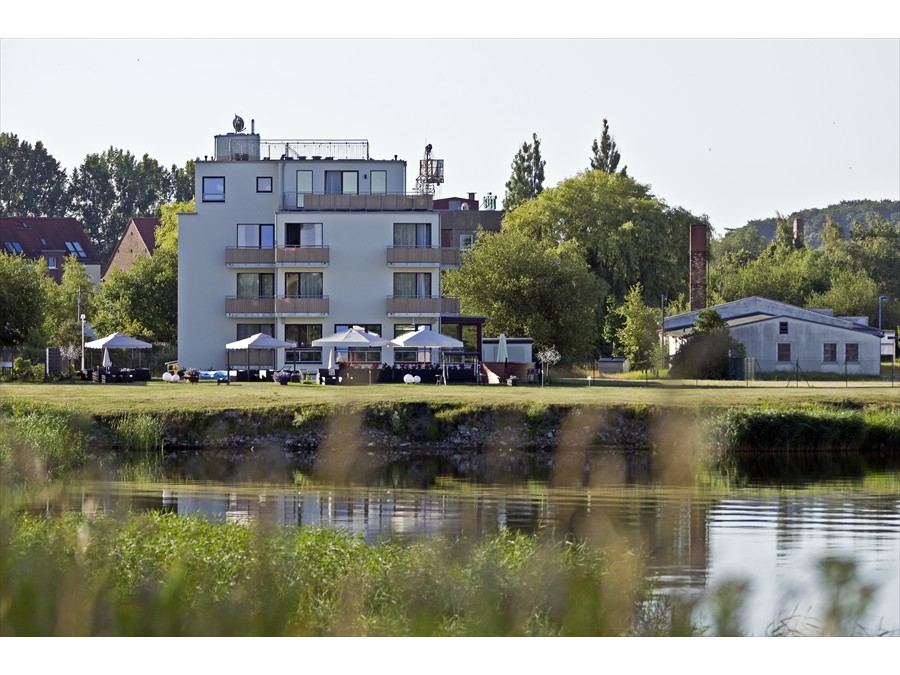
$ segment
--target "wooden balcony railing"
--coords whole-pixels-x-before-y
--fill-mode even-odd
[[[307,315],[324,316],[329,314],[330,303],[328,296],[316,297],[277,296],[279,297],[226,297],[226,314],[231,315],[247,314],[252,315],[256,314],[269,315]]]
[[[304,297],[278,296],[276,304],[276,313],[283,315],[327,315],[329,312],[329,299],[327,296],[319,297]]]
[[[413,247],[393,246],[387,248],[387,265],[440,266],[442,259],[442,250],[438,247]]]
[[[274,315],[275,311],[275,297],[226,297],[226,314],[267,314]]]
[[[387,301],[387,311],[389,315],[446,315],[459,314],[459,299],[448,297],[416,297],[388,296]]]
[[[307,247],[284,246],[275,248],[260,248],[226,247],[226,265],[249,265],[272,266],[276,264],[321,265],[328,265],[330,261],[330,252],[328,246]]]

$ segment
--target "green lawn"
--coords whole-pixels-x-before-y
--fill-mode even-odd
[[[900,384],[863,382],[851,383],[819,382],[787,386],[782,382],[738,383],[613,380],[593,381],[589,387],[586,380],[557,380],[553,386],[395,385],[388,384],[357,387],[262,383],[234,383],[228,386],[208,382],[171,384],[155,381],[149,383],[100,385],[95,383],[53,384],[3,383],[0,387],[0,401],[26,401],[61,405],[93,414],[267,408],[315,403],[356,406],[388,401],[407,402],[425,401],[495,405],[507,403],[514,405],[542,404],[611,406],[616,405],[642,405],[688,407],[724,407],[739,405],[841,402],[900,405]]]

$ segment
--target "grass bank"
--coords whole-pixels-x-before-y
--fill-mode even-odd
[[[855,383],[848,387],[835,382],[818,382],[809,387],[786,386],[782,383],[770,383],[698,382],[682,383],[663,380],[634,381],[609,379],[600,381],[566,380],[559,386],[538,387],[534,386],[414,385],[391,384],[355,387],[330,387],[294,384],[283,386],[270,383],[235,383],[229,386],[218,386],[212,383],[188,384],[168,384],[161,381],[123,385],[103,385],[92,383],[54,384],[6,383],[0,386],[0,402],[21,402],[44,403],[71,408],[91,415],[235,410],[255,410],[322,404],[353,407],[385,402],[407,403],[420,402],[497,405],[642,406],[693,409],[727,408],[731,406],[850,402],[856,404],[900,404],[900,386],[893,388],[883,383]]]

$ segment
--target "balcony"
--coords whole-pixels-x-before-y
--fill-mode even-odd
[[[327,316],[329,312],[329,296],[314,297],[290,296],[278,296],[276,303],[276,313],[280,316]]]
[[[442,260],[442,249],[434,247],[393,246],[387,248],[387,265],[392,266],[426,266],[430,267],[439,266]]]
[[[282,210],[289,211],[431,211],[433,206],[433,196],[414,193],[392,194],[331,194],[284,192],[282,199]]]
[[[250,267],[259,266],[270,267],[278,265],[295,266],[327,266],[330,261],[330,252],[327,246],[304,247],[290,246],[285,246],[274,248],[238,247],[226,247],[226,265],[234,267]]]
[[[226,316],[251,316],[262,315],[273,316],[275,313],[275,297],[226,297]]]
[[[226,297],[226,316],[233,317],[266,316],[270,317],[281,316],[327,316],[329,312],[329,296],[315,297],[282,296],[272,297],[232,297]]]
[[[387,312],[389,316],[435,316],[459,314],[459,298],[426,296],[420,297],[388,296],[387,301]]]
[[[280,265],[315,266],[327,266],[330,261],[330,251],[328,246],[285,246],[276,249],[276,263]]]
[[[275,262],[275,248],[244,247],[226,247],[226,265],[233,266],[274,266]]]

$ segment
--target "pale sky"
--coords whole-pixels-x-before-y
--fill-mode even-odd
[[[660,39],[488,38],[392,39],[117,39],[96,37],[67,40],[65,27],[42,39],[40,31],[0,29],[0,128],[33,143],[40,140],[68,171],[81,163],[86,155],[113,146],[155,158],[167,166],[212,153],[214,133],[228,133],[235,113],[254,121],[263,139],[368,139],[373,158],[399,157],[408,161],[407,182],[411,190],[426,142],[445,163],[446,181],[439,196],[495,193],[501,203],[515,150],[536,131],[546,163],[546,188],[585,169],[605,116],[629,173],[669,204],[707,215],[719,232],[757,218],[856,199],[900,199],[900,39]],[[228,36],[243,20],[235,15]]]

